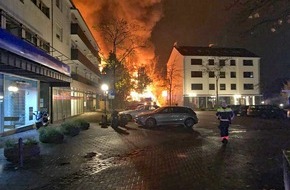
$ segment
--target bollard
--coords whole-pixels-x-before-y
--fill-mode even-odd
[[[107,128],[107,115],[102,115],[101,126],[103,128]]]
[[[19,161],[19,166],[22,167],[23,167],[23,142],[22,138],[19,138],[18,143],[18,147]]]

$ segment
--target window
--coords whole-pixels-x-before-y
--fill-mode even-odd
[[[62,0],[56,0],[56,7],[58,7],[62,12]]]
[[[253,72],[244,72],[243,74],[244,78],[253,78]]]
[[[191,59],[191,65],[202,65],[202,59]]]
[[[225,60],[219,60],[219,66],[225,66]]]
[[[43,40],[40,40],[39,46],[41,46],[39,47],[49,53],[50,51],[50,44],[47,42]]]
[[[203,85],[201,84],[193,83],[195,84],[191,84],[191,90],[203,90]]]
[[[202,71],[191,71],[191,77],[194,78],[202,78]]]
[[[226,90],[226,84],[220,84],[220,90]]]
[[[50,9],[40,0],[30,0],[49,18],[50,18],[50,14],[49,16]]]
[[[6,22],[6,30],[10,32],[12,34],[19,37],[22,37],[22,29],[21,25],[14,20],[8,17],[5,19],[7,19]]]
[[[232,78],[236,78],[236,72],[230,72],[230,77]]]
[[[236,66],[236,60],[230,60],[230,66]]]
[[[29,42],[35,45],[37,45],[37,39],[36,35],[35,35],[31,32],[26,30],[25,33],[25,39]]]
[[[56,38],[60,40],[61,42],[63,39],[63,30],[60,26],[56,25]]]
[[[243,66],[253,66],[253,60],[243,60]]]
[[[212,71],[211,71],[207,74],[209,74],[209,78],[214,78],[215,77],[215,73]]]
[[[220,72],[220,78],[225,78],[225,72]]]
[[[236,84],[231,84],[231,90],[236,90]]]
[[[209,90],[215,90],[215,84],[209,84]]]
[[[252,84],[244,84],[244,90],[253,90],[254,89],[254,85]]]
[[[214,59],[209,59],[208,61],[208,65],[214,65]]]

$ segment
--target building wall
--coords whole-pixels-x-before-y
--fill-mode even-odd
[[[174,48],[167,63],[167,77],[171,79],[170,80],[167,85],[167,104],[176,105],[174,104],[182,105],[183,103],[184,86],[184,82],[186,79],[184,72],[187,69],[183,63],[183,56],[181,56]]]
[[[176,86],[182,86],[182,90],[177,88],[178,97],[181,97],[182,100],[178,99],[178,103],[195,108],[199,108],[203,107],[206,108],[213,107],[217,104],[216,99],[216,77],[211,78],[206,70],[207,66],[212,68],[217,66],[210,66],[208,64],[210,59],[214,60],[214,65],[216,65],[221,60],[225,60],[225,66],[222,67],[221,72],[225,72],[225,78],[218,78],[218,91],[219,101],[225,101],[229,104],[256,104],[260,103],[261,96],[259,87],[260,81],[260,58],[256,57],[228,57],[220,56],[216,57],[208,56],[185,56],[181,54],[174,47],[167,64],[167,72],[172,64],[178,65],[182,79],[175,80]],[[191,59],[201,59],[201,65],[191,65]],[[244,66],[244,60],[251,60],[253,64],[250,66]],[[192,84],[202,85],[202,89],[192,89]],[[192,77],[192,71],[196,71],[202,76]],[[254,89],[245,89],[243,84],[250,84]],[[225,89],[220,89],[220,84],[225,84]],[[215,88],[210,90],[209,84],[213,84]],[[251,76],[248,78],[244,78],[244,72],[246,72],[245,74]],[[231,60],[235,61],[235,65],[231,65]],[[231,77],[231,72],[235,74],[235,78]],[[231,88],[236,84],[236,90]],[[171,104],[175,104],[173,100]]]
[[[55,3],[53,3],[52,12],[53,12],[52,17],[53,22],[52,25],[53,33],[52,46],[66,56],[67,57],[60,56],[59,59],[62,60],[66,60],[71,57],[71,43],[70,34],[71,16],[70,9],[72,6],[70,2],[66,0],[62,0],[61,2],[60,0],[60,7],[57,7]],[[53,55],[58,56],[59,56],[59,52],[54,52]],[[60,33],[61,31],[61,37],[60,35],[59,37]]]
[[[225,78],[220,78],[218,82],[226,85],[226,90],[219,90],[219,95],[231,95],[235,94],[240,95],[246,94],[259,95],[261,90],[258,88],[260,78],[259,75],[259,70],[260,64],[258,58],[251,58],[253,61],[253,66],[243,66],[243,60],[250,58],[232,58],[222,57],[219,59],[226,59],[226,65],[221,71],[225,72]],[[200,56],[189,56],[184,58],[185,70],[185,89],[184,94],[188,95],[192,94],[201,95],[215,95],[215,90],[209,90],[209,83],[215,84],[215,78],[209,78],[208,73],[203,73],[201,78],[191,78],[191,71],[203,71],[205,68],[199,65],[191,65],[191,59],[202,59],[204,66],[208,59],[209,58]],[[201,83],[203,86],[203,90],[191,90],[191,83]],[[254,85],[256,87],[252,90],[244,90],[244,83],[249,83]],[[254,78],[243,78],[243,72],[253,72]],[[229,60],[236,60],[236,66],[229,66]],[[230,72],[236,72],[236,78],[230,78]],[[231,84],[237,84],[237,90],[231,90]]]

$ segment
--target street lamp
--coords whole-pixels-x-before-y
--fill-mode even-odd
[[[104,111],[105,115],[102,116],[102,124],[103,126],[107,126],[107,102],[106,104],[107,100],[108,88],[109,88],[107,84],[103,84],[101,87],[101,89],[104,93],[105,98],[104,103],[104,107],[105,105]]]

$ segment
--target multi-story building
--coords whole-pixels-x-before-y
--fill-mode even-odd
[[[10,131],[21,130],[33,126],[36,120],[34,114],[37,111],[49,111],[51,118],[51,122],[57,121],[75,115],[80,114],[86,111],[90,111],[98,107],[98,100],[100,75],[99,68],[100,58],[98,52],[98,46],[80,13],[76,8],[71,0],[12,0],[8,1],[0,1],[0,115],[0,134]]]
[[[213,108],[219,103],[224,101],[229,104],[259,104],[261,100],[260,87],[259,89],[260,79],[260,58],[253,53],[245,49],[239,48],[198,47],[188,46],[174,46],[168,61],[167,64],[167,76],[170,82],[170,86],[168,96],[171,104],[178,104],[200,109],[207,108]]]

